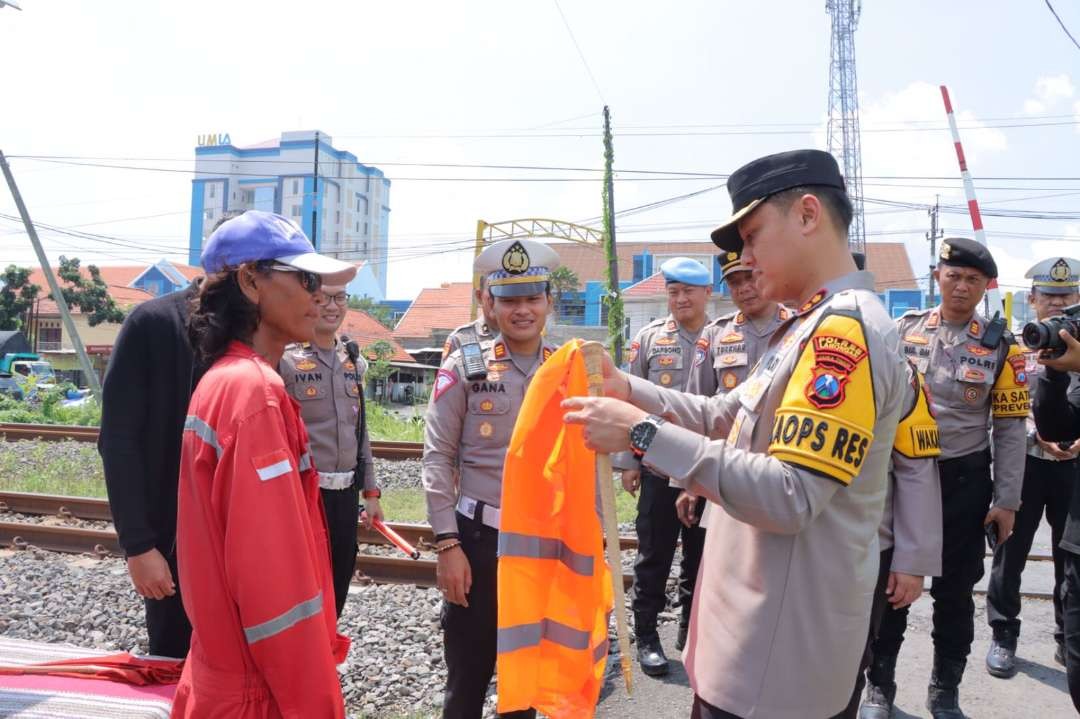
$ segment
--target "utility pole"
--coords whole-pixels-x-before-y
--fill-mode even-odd
[[[90,388],[97,399],[101,400],[101,385],[72,320],[68,306],[59,286],[57,278],[52,271],[26,207],[17,186],[9,165],[2,151],[0,151],[0,166],[8,185],[51,291],[52,296],[57,305],[65,328],[71,340]]]
[[[623,306],[620,295],[618,272],[618,258],[616,248],[614,209],[613,164],[613,144],[609,108],[605,105],[603,109],[604,125],[603,141],[605,162],[604,181],[602,193],[603,205],[603,225],[606,257],[608,261],[607,276],[609,290],[606,300],[608,304],[608,327],[611,352],[616,365],[621,365],[624,327]]]
[[[312,235],[311,239],[316,251],[320,249],[320,243],[318,237],[317,219],[319,196],[318,190],[319,172],[319,151],[320,133],[316,129],[315,136],[314,167],[313,196],[312,227]]]
[[[933,274],[936,268],[937,253],[936,252],[936,242],[940,237],[938,225],[939,209],[939,196],[935,195],[935,205],[927,209],[931,220],[931,229],[927,234],[927,238],[930,243],[930,251],[929,298],[931,307],[936,304],[935,291],[935,280]]]

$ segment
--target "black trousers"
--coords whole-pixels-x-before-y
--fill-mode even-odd
[[[498,531],[458,513],[457,518],[462,548],[470,564],[472,583],[467,596],[468,607],[464,607],[444,600],[440,617],[444,635],[444,654],[447,670],[447,680],[443,713],[444,719],[480,719],[488,687],[494,674],[497,655],[497,565]],[[533,719],[535,711],[528,710],[499,715],[516,719]]]
[[[1076,710],[1080,713],[1080,555],[1066,551],[1063,558],[1064,569],[1063,596],[1063,623],[1067,682],[1071,698]]]
[[[987,594],[987,618],[996,638],[1017,637],[1020,631],[1021,590],[1021,575],[1025,567],[1035,534],[1044,513],[1051,528],[1055,583],[1053,601],[1056,626],[1055,639],[1059,644],[1063,642],[1063,625],[1061,588],[1064,577],[1064,551],[1058,547],[1064,530],[1073,485],[1078,475],[1077,461],[1058,462],[1027,456],[1022,492],[1022,505],[1016,513],[1014,531],[1008,541],[998,545],[994,554]]]
[[[872,604],[869,629],[865,647],[857,675],[854,689],[848,705],[841,715],[845,719],[856,719],[858,712],[862,692],[866,684],[866,672],[873,660],[873,647],[886,608],[890,606],[886,592],[892,557],[894,549],[890,547],[882,552],[880,556],[879,573]]]
[[[668,479],[642,469],[640,490],[635,523],[638,539],[638,550],[634,566],[634,594],[632,607],[635,615],[635,629],[639,635],[655,632],[656,617],[666,606],[666,585],[677,544],[681,534],[683,543],[679,585],[679,602],[682,608],[681,625],[688,626],[694,590],[704,544],[705,529],[697,525],[688,528],[679,521],[675,507],[675,502],[681,490],[669,486]],[[700,517],[706,502],[702,497],[698,502],[696,514]]]
[[[359,513],[359,488],[355,482],[351,487],[338,490],[320,489],[326,517],[330,547],[336,614],[340,617],[345,605],[351,580],[354,573],[358,550],[357,539],[357,524]]]
[[[177,658],[185,658],[189,650],[192,629],[182,603],[176,555],[174,551],[170,553],[163,552],[174,580],[176,591],[174,595],[159,600],[144,598],[144,604],[149,644],[149,653],[158,656]]]
[[[935,653],[945,658],[960,661],[967,659],[974,636],[974,609],[973,588],[985,572],[983,564],[986,543],[983,525],[992,497],[989,450],[939,462],[943,509],[943,539],[942,576],[933,578],[930,592],[933,602],[933,625],[932,636]],[[908,608],[897,610],[890,606],[885,609],[873,651],[877,655],[898,655],[907,623]]]

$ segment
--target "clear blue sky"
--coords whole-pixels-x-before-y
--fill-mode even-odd
[[[118,238],[119,246],[44,232],[48,251],[108,264],[185,257],[193,150],[198,133],[227,132],[240,146],[276,137],[284,130],[320,128],[365,162],[382,165],[392,181],[390,296],[410,299],[422,286],[467,278],[470,257],[464,247],[477,221],[535,216],[579,220],[600,215],[599,174],[394,166],[391,161],[601,167],[600,108],[607,101],[614,115],[617,168],[727,173],[754,156],[795,147],[823,145],[828,80],[829,26],[823,3],[803,0],[668,2],[559,0],[599,85],[599,93],[586,73],[553,0],[502,2],[97,2],[22,0],[23,12],[0,10],[0,47],[7,99],[0,113],[0,149],[9,154],[144,158],[138,164],[184,172],[145,172],[14,161],[18,179],[35,220]],[[1080,176],[1080,54],[1041,2],[890,2],[866,0],[856,39],[867,198],[963,204],[962,192],[948,131],[893,131],[945,127],[937,84],[950,86],[983,208],[1067,212],[1080,208],[1080,182],[979,179]],[[1020,284],[1028,263],[1051,254],[1080,255],[1080,222],[986,217],[985,223],[1006,284]],[[620,221],[620,238],[653,241],[699,239],[731,208],[722,190]],[[868,204],[868,240],[907,240],[917,276],[926,274],[925,212],[896,212]],[[617,210],[719,184],[714,180],[647,181],[622,173],[616,186]],[[32,254],[16,223],[0,220],[0,262],[30,262]],[[436,182],[435,177],[523,177],[596,178],[585,182]],[[1080,6],[1056,0],[1055,7],[1074,34],[1080,36]],[[966,215],[944,214],[943,227],[962,232],[970,228]],[[1052,123],[1069,124],[975,130],[982,125]],[[1,192],[0,213],[14,214],[13,202]],[[908,176],[949,178],[944,180],[869,179]]]

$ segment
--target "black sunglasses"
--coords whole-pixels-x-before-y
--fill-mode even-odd
[[[287,265],[271,262],[259,262],[263,269],[274,271],[296,273],[299,281],[303,289],[309,293],[314,294],[320,290],[322,286],[322,276],[318,274],[303,270]]]

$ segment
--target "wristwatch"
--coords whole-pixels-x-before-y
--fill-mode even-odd
[[[381,490],[377,488],[370,490],[363,490],[362,497],[366,499],[372,499],[370,498],[379,499],[381,496]]]
[[[649,414],[645,419],[631,427],[630,432],[630,438],[631,450],[635,457],[640,459],[647,451],[659,428],[666,421],[661,417]]]

